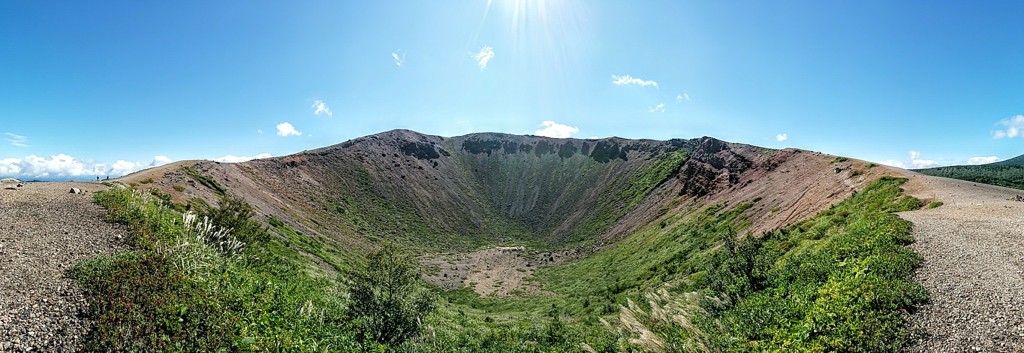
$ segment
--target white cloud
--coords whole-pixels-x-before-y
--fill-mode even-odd
[[[629,75],[617,76],[619,75],[611,75],[612,81],[615,85],[636,85],[645,87],[648,86],[652,86],[658,88],[658,83],[652,80],[645,80],[633,77]]]
[[[776,137],[775,137],[778,142],[782,142],[788,140],[788,133],[779,133],[781,134],[777,134]]]
[[[914,151],[909,151],[911,161],[911,165],[915,168],[929,168],[938,166],[938,163],[933,160],[920,159],[920,152]]]
[[[256,132],[261,135],[264,134],[263,130],[261,129],[257,129]]]
[[[544,121],[541,125],[545,128],[535,131],[534,135],[557,138],[568,138],[579,131],[579,128],[557,123],[553,121]]]
[[[899,168],[905,168],[905,164],[899,161],[895,160],[887,160],[880,163],[882,164]]]
[[[277,135],[284,137],[291,136],[298,136],[302,134],[302,133],[296,130],[293,125],[288,122],[284,122],[276,126],[277,131]]]
[[[11,145],[19,147],[31,147],[27,143],[27,137],[20,135],[7,132],[5,133],[6,137],[6,141],[10,143]]]
[[[981,156],[977,157],[972,157],[968,159],[967,164],[970,165],[977,165],[993,163],[999,161],[999,158],[995,156]]]
[[[1016,116],[999,121],[997,124],[1002,126],[1006,129],[997,130],[993,131],[992,134],[993,139],[1024,137],[1024,119],[1024,115],[1016,115]]]
[[[332,117],[333,113],[329,107],[326,103],[320,100],[315,100],[311,107],[314,108],[314,115],[320,116],[318,115],[324,114]]]
[[[221,157],[212,159],[215,161],[226,163],[236,163],[243,162],[255,159],[269,158],[272,157],[270,153],[261,153],[254,156],[240,156],[228,155]]]
[[[691,100],[690,95],[689,97],[688,93],[684,92],[683,94],[677,95],[675,99],[677,103],[688,102],[692,101]]]
[[[404,61],[405,57],[405,53],[400,49],[396,51],[391,53],[391,55],[394,61],[396,66],[401,67]]]
[[[129,174],[139,170],[144,169],[139,163],[122,160],[117,160],[112,166],[109,172],[109,174],[116,176],[121,176]]]
[[[470,56],[477,62],[482,72],[485,69],[488,63],[495,55],[494,49],[488,46],[484,46],[476,53],[470,53]]]
[[[652,107],[649,107],[649,112],[653,113],[656,112],[665,112],[665,107],[664,103],[660,103]]]
[[[155,156],[153,160],[148,166],[151,167],[159,166],[167,164],[173,162],[173,160],[166,156],[160,155],[156,156]]]
[[[75,178],[79,179],[97,176],[104,176],[119,177],[145,168],[141,163],[119,160],[108,169],[104,163],[86,162],[65,154],[59,154],[45,157],[30,155],[23,158],[8,158],[0,160],[0,177],[13,177],[25,179],[34,178],[48,179],[67,178]],[[159,156],[153,160],[156,160],[164,156]]]

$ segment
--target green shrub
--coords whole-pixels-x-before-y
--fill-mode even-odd
[[[250,241],[241,255],[223,249],[224,238],[210,243],[185,226],[182,215],[152,195],[131,190],[109,190],[96,194],[96,200],[108,209],[108,219],[128,225],[136,249],[132,252],[80,262],[70,273],[85,290],[89,304],[86,314],[97,326],[86,338],[85,348],[89,351],[180,351],[201,352],[224,351],[358,351],[363,349],[352,333],[354,329],[347,319],[341,289],[336,278],[312,277],[304,269],[318,267],[296,250],[283,245],[280,240],[259,232],[264,229],[251,226],[251,207],[226,198],[218,209],[204,210],[218,220],[211,225],[212,232],[232,224],[251,231],[240,233]]]
[[[132,351],[208,351],[231,348],[235,333],[230,328],[233,318],[225,313],[223,300],[209,291],[185,279],[181,273],[175,271],[166,257],[152,252],[140,254],[125,253],[114,256],[84,261],[75,266],[70,273],[82,286],[90,300],[88,311],[94,315],[95,328],[87,334],[85,350],[95,352]]]
[[[945,204],[941,201],[932,201],[934,202],[930,202],[927,206],[928,209],[933,209],[941,206]]]
[[[219,202],[218,207],[214,208],[210,207],[203,207],[198,210],[200,214],[207,217],[215,224],[221,227],[232,230],[232,235],[237,239],[245,243],[255,243],[264,242],[269,238],[269,234],[265,228],[258,222],[252,218],[255,214],[251,206],[242,199],[230,196],[223,196]]]
[[[415,285],[418,278],[417,265],[408,255],[399,252],[395,245],[387,243],[380,249],[370,254],[367,259],[367,265],[348,272],[351,283],[350,294],[352,303],[349,308],[350,315],[357,320],[365,339],[371,339],[383,344],[394,346],[418,335],[421,327],[422,318],[434,308],[430,294],[420,289]]]

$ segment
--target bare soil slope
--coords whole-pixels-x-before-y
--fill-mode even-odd
[[[924,263],[914,277],[929,291],[931,302],[912,315],[912,344],[907,350],[913,352],[1024,352],[1024,202],[1014,201],[1024,191],[937,177],[909,174],[910,181],[906,185],[907,192],[918,198],[942,201],[944,206],[899,214],[914,224],[914,250],[924,257]]]
[[[88,183],[27,183],[22,187],[11,190],[0,190],[0,352],[34,351],[71,352],[78,349],[90,325],[78,316],[84,310],[86,303],[78,288],[66,275],[66,271],[80,260],[114,252],[121,247],[119,239],[126,235],[125,229],[103,221],[104,209],[93,203],[92,193],[104,189],[103,185]],[[68,193],[72,186],[86,192],[82,194]]]

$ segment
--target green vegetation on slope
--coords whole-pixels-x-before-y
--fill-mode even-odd
[[[438,222],[439,212],[453,212],[442,205],[429,205],[422,209],[416,207],[417,202],[408,199],[409,194],[402,192],[393,185],[375,181],[369,172],[363,168],[357,167],[338,180],[338,184],[346,186],[327,201],[326,209],[335,213],[329,217],[323,217],[324,220],[341,219],[354,233],[366,235],[370,241],[377,243],[391,241],[423,250],[436,252],[473,249],[497,243],[522,241],[522,239],[529,239],[527,230],[517,222],[497,216],[487,210],[482,210],[475,226],[466,225],[456,230],[448,229]]]
[[[922,207],[919,200],[901,194],[903,179],[883,178],[849,199],[807,221],[760,236],[735,237],[747,226],[743,214],[752,204],[710,206],[684,215],[671,215],[620,241],[613,247],[562,266],[542,269],[537,276],[551,294],[521,298],[479,298],[467,290],[446,293],[449,306],[466,315],[462,321],[441,321],[449,336],[444,339],[473,347],[499,347],[507,351],[548,351],[531,345],[540,336],[524,334],[554,325],[543,314],[553,308],[558,312],[559,345],[549,351],[580,351],[586,346],[599,351],[653,350],[676,351],[898,351],[904,339],[904,313],[926,299],[926,291],[911,280],[911,272],[922,260],[905,246],[910,243],[910,224],[891,213]]]
[[[758,238],[748,237],[732,245],[727,243],[710,261],[705,262],[704,276],[687,280],[677,287],[680,291],[694,291],[718,300],[708,300],[703,305],[707,313],[701,320],[700,326],[706,330],[724,326],[725,335],[708,335],[710,343],[728,350],[745,351],[899,351],[904,340],[905,313],[928,298],[926,291],[912,280],[912,270],[920,265],[922,259],[905,246],[911,243],[911,224],[891,213],[921,208],[920,200],[902,195],[899,186],[906,180],[884,177],[858,194],[811,219]]]
[[[891,213],[921,207],[920,201],[901,194],[902,179],[882,178],[854,196],[808,220],[761,236],[740,236],[748,226],[744,214],[758,200],[734,205],[712,205],[680,214],[670,214],[597,253],[558,266],[539,269],[535,277],[545,291],[535,295],[507,298],[479,297],[468,289],[441,293],[434,312],[422,318],[415,314],[418,301],[394,301],[352,269],[369,269],[363,258],[327,242],[297,233],[280,220],[270,219],[275,235],[254,224],[247,204],[226,200],[217,208],[179,205],[172,207],[167,200],[131,190],[111,190],[97,194],[97,201],[108,208],[111,220],[128,225],[136,251],[82,262],[71,273],[87,291],[95,329],[88,338],[87,350],[228,351],[256,350],[267,351],[545,352],[594,351],[898,351],[903,340],[905,312],[927,298],[923,289],[911,281],[910,273],[922,260],[904,246],[910,242],[910,225]],[[407,315],[398,320],[365,317],[370,312],[353,311],[348,288],[364,288],[364,303],[399,306]],[[676,167],[651,167],[637,173],[627,190],[646,195]],[[423,283],[399,272],[404,284],[395,293],[424,293]],[[217,222],[205,232],[194,223],[204,215]],[[674,165],[685,156],[659,158],[653,165]],[[624,207],[633,207],[643,198],[619,198]],[[190,207],[199,209],[194,219],[180,212]]]
[[[663,154],[652,160],[634,172],[623,176],[616,180],[610,188],[612,192],[600,195],[594,211],[589,213],[585,219],[574,231],[569,241],[574,242],[584,242],[602,234],[624,216],[635,208],[659,185],[667,179],[683,165],[688,160],[688,153],[684,149]]]
[[[183,167],[182,170],[188,175],[201,184],[209,188],[213,191],[219,196],[224,196],[227,190],[222,186],[215,180],[209,176],[205,175],[193,168],[187,167]]]
[[[1014,188],[1019,189],[1024,189],[1024,165],[977,165],[975,166],[951,166],[916,170],[917,172],[928,175],[957,179],[987,184]]]
[[[512,234],[510,238],[537,248],[565,248],[593,241],[641,203],[656,187],[666,180],[686,162],[689,154],[684,149],[659,153],[654,157],[629,170],[623,160],[599,161],[582,154],[567,154],[565,158],[554,154],[505,154],[486,157],[469,155],[462,161],[466,174],[476,180],[480,195],[486,198],[484,204],[496,210],[484,221],[500,225],[497,232]]]
[[[337,279],[311,277],[301,270],[309,260],[284,244],[248,218],[247,205],[236,203],[219,209],[205,211],[191,219],[169,207],[166,201],[130,189],[120,190],[115,189],[98,193],[95,200],[109,209],[109,220],[128,225],[135,251],[80,262],[71,272],[86,291],[89,302],[88,315],[97,323],[86,342],[86,351],[189,351],[198,352],[252,350],[276,351],[285,350],[309,351],[332,350],[350,350],[359,347],[352,328],[345,320],[344,296]],[[238,252],[224,251],[221,244],[236,242],[240,239],[247,239]],[[220,218],[217,224],[202,219],[209,215]],[[224,224],[241,225],[225,232]]]

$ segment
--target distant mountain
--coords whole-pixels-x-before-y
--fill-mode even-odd
[[[999,166],[1011,166],[1024,165],[1024,154],[1016,157],[1002,161],[997,162],[988,164],[988,165]]]

